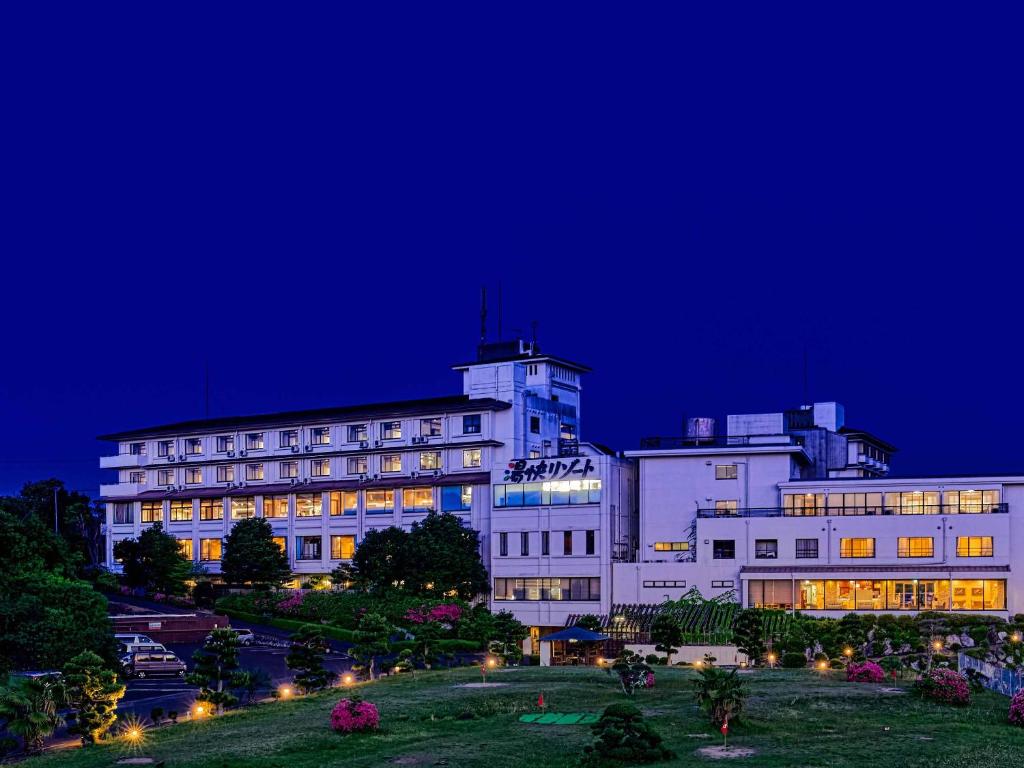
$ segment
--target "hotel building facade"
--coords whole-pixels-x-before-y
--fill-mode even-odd
[[[1024,476],[894,478],[889,472],[895,448],[876,436],[846,427],[843,406],[826,402],[783,413],[731,415],[721,436],[710,419],[690,419],[683,436],[643,439],[641,449],[618,454],[581,436],[582,365],[542,353],[522,341],[482,345],[475,360],[453,366],[463,376],[463,394],[421,400],[184,422],[104,435],[118,451],[101,459],[101,467],[117,472],[117,482],[100,487],[107,513],[107,561],[113,563],[112,546],[158,521],[180,541],[185,556],[217,575],[225,537],[236,520],[257,516],[268,518],[299,579],[325,575],[350,558],[368,531],[395,525],[407,528],[433,510],[451,512],[480,533],[481,553],[491,579],[490,608],[511,611],[537,635],[580,614],[611,615],[619,605],[658,604],[697,587],[706,598],[732,593],[743,605],[793,609],[815,614],[949,610],[1007,614],[1024,613],[1024,584],[1011,554],[1024,552]]]

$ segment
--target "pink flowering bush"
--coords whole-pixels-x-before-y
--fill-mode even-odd
[[[331,727],[334,731],[341,733],[361,732],[379,729],[379,714],[375,705],[356,696],[351,698],[339,701],[332,710],[330,717]]]
[[[281,613],[288,614],[297,614],[302,608],[303,602],[305,598],[305,592],[296,590],[293,594],[276,604],[276,610]]]
[[[1008,716],[1008,721],[1012,724],[1017,726],[1024,727],[1024,688],[1015,694],[1011,700]]]
[[[850,663],[846,668],[848,682],[879,683],[884,681],[884,672],[880,666],[876,663],[871,661],[865,661],[862,663]]]
[[[925,674],[915,682],[914,689],[924,697],[937,701],[957,705],[968,705],[970,701],[970,685],[965,677],[952,669],[944,668],[935,668]]]
[[[431,622],[447,624],[454,624],[461,618],[462,608],[456,604],[441,604],[429,608],[423,607],[409,609],[405,614],[405,619],[413,623],[420,624]]]

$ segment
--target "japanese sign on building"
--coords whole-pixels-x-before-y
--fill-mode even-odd
[[[528,459],[517,459],[510,461],[503,471],[500,482],[507,483],[529,483],[547,481],[572,480],[579,480],[587,478],[596,472],[596,468],[589,457],[562,457],[560,458]]]

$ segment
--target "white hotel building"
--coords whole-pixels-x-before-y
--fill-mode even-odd
[[[482,345],[476,360],[453,367],[463,375],[463,394],[439,398],[241,417],[204,419],[113,433],[100,438],[117,444],[117,454],[101,458],[100,467],[117,471],[117,482],[100,488],[107,512],[107,562],[113,562],[112,546],[158,521],[180,541],[183,552],[213,575],[218,573],[224,538],[236,520],[257,516],[268,518],[298,577],[324,575],[349,558],[369,530],[397,526],[407,528],[433,510],[455,513],[480,533],[483,558],[492,576],[491,609],[511,609],[530,626],[563,626],[569,614],[609,612],[611,595],[611,563],[633,558],[630,542],[636,542],[634,462],[615,457],[607,448],[580,441],[580,379],[587,367],[548,355],[521,341]]]
[[[625,452],[638,462],[640,547],[636,562],[616,564],[613,569],[613,603],[654,603],[677,597],[695,586],[707,597],[734,590],[743,605],[795,609],[822,616],[851,613],[944,610],[1006,614],[1024,613],[1024,577],[1013,569],[1013,553],[1024,553],[1024,476],[888,477],[892,446],[868,433],[845,427],[843,407],[835,403],[818,403],[802,409],[780,413],[728,416],[725,436],[715,436],[711,420],[690,420],[686,437],[644,439],[641,450]]]
[[[589,369],[519,342],[482,345],[476,360],[454,366],[463,376],[463,394],[448,397],[243,417],[205,419],[120,432],[100,438],[117,443],[117,454],[101,458],[101,467],[117,471],[117,482],[100,488],[107,510],[107,559],[115,543],[160,520],[191,559],[217,574],[223,541],[234,521],[253,516],[268,518],[298,577],[327,574],[350,557],[368,530],[396,525],[408,528],[432,509],[455,513],[480,533],[483,558],[491,577],[490,608],[512,610],[536,635],[579,614],[609,615],[617,604],[658,604],[696,587],[707,597],[733,592],[743,604],[797,609],[822,615],[929,610],[1024,613],[1024,577],[1014,573],[1011,552],[1024,552],[1024,476],[890,478],[892,447],[875,436],[846,427],[842,406],[829,402],[781,413],[728,416],[726,435],[715,435],[711,420],[691,420],[686,436],[644,439],[641,449],[619,456],[596,443],[581,441],[581,375]]]

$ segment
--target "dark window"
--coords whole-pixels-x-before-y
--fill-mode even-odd
[[[296,538],[296,560],[317,560],[321,559],[322,536],[301,536]]]
[[[508,556],[508,536],[507,532],[500,532],[499,535],[499,556]]]
[[[735,559],[735,540],[713,540],[713,559]]]
[[[481,430],[481,414],[474,414],[472,415],[466,415],[462,418],[464,434],[480,434]]]
[[[529,556],[529,532],[521,532],[521,540],[520,544],[521,556]]]
[[[818,558],[818,539],[814,538],[805,539],[796,539],[796,558],[803,559],[814,558]]]
[[[572,531],[565,531],[563,534],[563,555],[569,556],[573,554],[573,540]]]
[[[595,530],[586,530],[586,554],[591,555],[595,554]]]
[[[541,555],[545,556],[549,556],[550,552],[550,535],[548,531],[541,531]]]
[[[115,503],[113,511],[113,524],[128,524],[133,523],[133,503]]]
[[[541,429],[540,418],[539,416],[530,416],[530,432],[534,434],[540,434]]]
[[[712,588],[734,588],[734,582],[730,580],[731,581],[712,581]]]
[[[755,541],[755,559],[777,559],[778,555],[778,544],[777,540],[769,540],[761,539]]]

